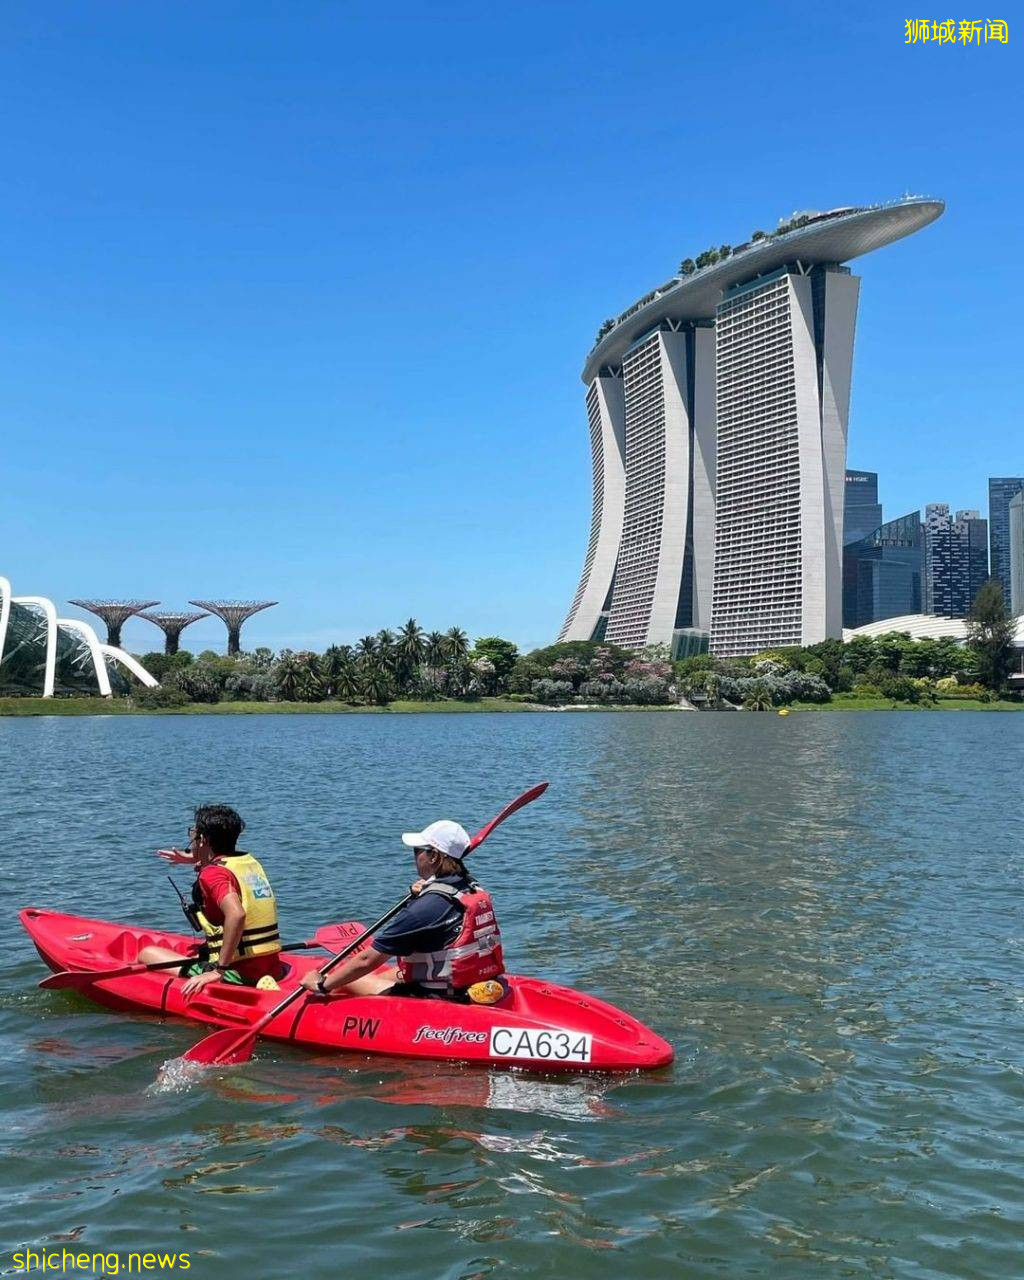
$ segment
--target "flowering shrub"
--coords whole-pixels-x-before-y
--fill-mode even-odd
[[[991,692],[982,685],[975,683],[963,683],[955,682],[952,688],[942,690],[944,697],[975,700],[986,702],[991,700]]]
[[[531,692],[537,701],[548,704],[566,702],[570,700],[573,694],[573,684],[568,681],[545,679],[533,680],[531,687]]]
[[[275,682],[269,674],[261,673],[241,673],[228,677],[224,684],[224,690],[233,700],[267,702],[274,700],[278,694]]]
[[[826,682],[819,676],[797,671],[788,671],[778,675],[750,676],[739,678],[727,676],[720,677],[719,695],[730,703],[742,704],[755,695],[763,694],[770,698],[774,706],[786,705],[794,701],[824,703],[831,699],[831,691]]]
[[[638,705],[662,705],[668,703],[671,699],[667,680],[654,676],[645,676],[637,678],[628,678],[624,683],[625,702]]]
[[[588,679],[581,684],[578,692],[585,702],[595,702],[618,703],[626,701],[625,686],[610,675],[606,675],[601,678]]]

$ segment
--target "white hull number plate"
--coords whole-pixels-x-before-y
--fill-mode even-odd
[[[593,1036],[576,1032],[557,1030],[537,1030],[519,1027],[499,1027],[491,1028],[489,1049],[493,1057],[515,1059],[548,1060],[559,1062],[590,1062]]]

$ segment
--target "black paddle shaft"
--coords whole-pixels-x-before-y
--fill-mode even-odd
[[[328,973],[360,947],[365,941],[380,929],[408,905],[414,895],[409,893],[376,922],[344,948],[329,959],[319,970],[321,977]],[[304,987],[299,986],[259,1021],[257,1028],[265,1025],[288,1008],[297,1000],[310,994]],[[250,1034],[256,1035],[255,1027]]]

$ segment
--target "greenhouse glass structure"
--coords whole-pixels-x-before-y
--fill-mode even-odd
[[[138,661],[121,649],[101,643],[91,625],[78,620],[58,618],[55,607],[49,599],[39,596],[14,596],[10,582],[0,576],[0,694],[43,697],[127,694],[135,681],[147,687],[155,687],[158,683]]]

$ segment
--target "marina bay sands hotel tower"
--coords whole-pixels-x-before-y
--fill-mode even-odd
[[[658,641],[672,644],[694,630],[709,633],[711,651],[722,656],[751,654],[778,646],[811,644],[841,633],[844,478],[855,322],[860,281],[843,263],[913,233],[939,217],[945,205],[936,199],[906,198],[887,205],[799,215],[769,234],[755,232],[748,244],[708,251],[603,327],[583,370],[593,461],[593,515],[584,567],[560,640],[602,639],[631,648]]]

